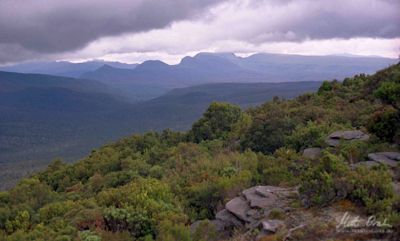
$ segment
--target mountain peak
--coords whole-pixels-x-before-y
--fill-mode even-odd
[[[159,60],[148,60],[146,61],[145,61],[141,64],[136,67],[135,69],[138,70],[143,69],[147,69],[152,68],[150,69],[157,68],[165,68],[169,66],[169,65]]]
[[[200,52],[193,57],[209,56],[224,57],[232,58],[230,57],[237,57],[234,53],[230,52],[220,52],[216,53],[210,52]]]
[[[225,59],[229,60],[233,58],[237,58],[237,56],[235,54],[231,53],[218,53],[204,52],[200,52],[192,57],[190,56],[183,57],[180,63],[183,64],[188,64],[199,61],[203,61],[207,60],[208,61],[212,59]]]
[[[107,64],[103,64],[100,68],[97,69],[100,70],[110,70],[115,68]]]
[[[148,61],[145,61],[141,64],[144,65],[142,64],[151,65],[169,65],[160,60],[146,60]]]

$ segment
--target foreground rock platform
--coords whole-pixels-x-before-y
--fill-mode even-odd
[[[353,238],[349,240],[358,240],[361,234],[362,240],[370,240],[363,234],[342,232],[338,231],[338,225],[346,215],[367,219],[362,213],[354,210],[346,210],[340,207],[344,205],[339,204],[321,208],[305,208],[300,205],[300,199],[297,187],[287,188],[272,186],[255,186],[244,190],[236,197],[227,202],[222,210],[216,213],[215,219],[207,221],[213,226],[218,235],[217,240],[227,240],[236,233],[240,233],[245,238],[240,240],[258,241],[265,240],[275,240],[274,237],[281,237],[276,240],[302,240],[299,235],[306,235],[310,241],[308,233],[319,232],[324,235],[311,240],[344,240],[348,238]],[[191,226],[191,231],[195,232],[197,228],[202,221],[196,221]]]

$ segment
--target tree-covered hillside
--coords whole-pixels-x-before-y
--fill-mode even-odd
[[[244,108],[262,103],[276,96],[287,98],[293,98],[303,93],[316,91],[321,82],[261,83],[251,83],[243,84],[227,83],[203,85],[177,89],[157,98],[147,101],[134,104],[120,100],[116,95],[103,93],[108,89],[101,89],[102,84],[94,81],[44,75],[20,74],[16,73],[0,72],[0,191],[13,185],[27,173],[45,168],[54,158],[61,158],[68,163],[83,157],[93,149],[126,136],[130,133],[141,133],[151,130],[158,131],[168,128],[175,130],[189,130],[192,123],[200,117],[210,103],[214,101],[226,101],[237,104]]]
[[[253,240],[261,232],[259,227],[243,227],[223,235],[217,229],[215,222],[204,221],[195,229],[196,220],[214,220],[217,213],[224,208],[225,204],[243,190],[255,185],[267,185],[298,188],[299,195],[284,210],[271,210],[269,217],[275,220],[286,218],[287,209],[299,213],[311,212],[317,215],[328,208],[334,207],[361,215],[375,215],[378,220],[385,220],[391,226],[388,233],[334,233],[335,225],[307,220],[309,225],[284,228],[264,236],[261,240],[283,240],[290,236],[294,240],[365,240],[375,238],[386,238],[398,240],[400,224],[399,173],[399,158],[384,162],[377,161],[370,165],[374,156],[367,154],[386,152],[399,152],[400,135],[400,63],[370,76],[358,75],[341,81],[324,82],[316,94],[305,94],[293,100],[276,99],[243,112],[238,106],[226,103],[213,103],[188,132],[175,132],[168,130],[159,133],[151,132],[126,138],[92,152],[89,156],[74,164],[66,164],[56,160],[43,171],[23,180],[13,188],[0,194],[0,240],[79,240],[84,241],[151,240],[170,241]],[[319,148],[316,155],[306,154],[310,147]]]

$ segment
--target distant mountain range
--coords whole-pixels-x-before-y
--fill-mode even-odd
[[[77,77],[84,79],[96,80],[119,90],[120,94],[130,101],[148,100],[161,95],[172,89],[202,84],[227,82],[232,83],[275,82],[318,81],[332,79],[340,79],[360,73],[371,74],[396,62],[396,59],[378,57],[344,56],[314,56],[271,54],[260,53],[243,58],[230,53],[200,53],[192,57],[184,57],[179,64],[169,65],[161,61],[156,60],[146,61],[137,65],[132,65],[115,62],[106,62],[96,61],[77,64],[66,62],[36,63],[22,64],[0,68],[0,70],[5,70],[17,72],[27,72],[47,74],[54,74],[62,76]]]
[[[374,57],[315,56],[288,55],[276,54],[257,54],[244,58],[228,53],[219,54],[205,53],[200,53],[193,57],[184,57],[178,65],[168,65],[160,61],[146,61],[135,68],[130,70],[115,68],[111,66],[104,66],[96,70],[83,74],[80,78],[96,80],[106,83],[112,82],[116,87],[135,94],[142,93],[148,94],[150,97],[154,97],[170,89],[208,83],[235,82],[239,83],[266,82],[320,81],[330,79],[340,79],[360,73],[373,73],[377,70],[389,66],[397,61],[393,59]]]

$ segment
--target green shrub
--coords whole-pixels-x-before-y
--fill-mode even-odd
[[[201,119],[194,123],[189,133],[190,139],[198,143],[204,140],[222,139],[226,139],[236,123],[241,119],[242,113],[240,107],[233,104],[213,102],[208,108]]]
[[[115,208],[111,208],[105,209],[104,213],[104,217],[106,220],[108,228],[113,231],[119,231],[128,230],[134,238],[140,238],[148,235],[155,236],[155,227],[156,223],[155,222],[146,210],[141,211],[130,208]]]
[[[162,167],[158,165],[154,165],[156,166],[152,166],[149,171],[149,176],[153,178],[160,179],[161,179],[164,173],[164,171]]]
[[[268,103],[259,111],[253,116],[253,120],[248,130],[241,141],[241,145],[242,149],[250,149],[257,152],[261,152],[265,154],[272,153],[276,150],[280,148],[284,145],[286,136],[290,134],[296,125],[294,119],[289,116],[289,110],[282,107],[280,103]]]
[[[101,237],[94,233],[94,232],[87,230],[88,231],[83,231],[79,232],[79,236],[82,241],[101,241]]]
[[[351,164],[366,160],[369,152],[367,151],[370,149],[370,145],[368,142],[364,141],[352,140],[354,141],[345,142],[341,142],[339,147],[340,151],[341,154],[345,157],[347,161]]]
[[[369,121],[368,126],[367,126],[369,131],[377,136],[383,140],[391,142],[400,137],[400,111],[396,110],[392,108],[386,108],[375,113]]]
[[[325,206],[332,202],[332,201],[345,198],[352,189],[352,184],[347,181],[346,178],[350,171],[343,159],[330,153],[325,152],[319,164],[304,173],[301,178],[300,194],[303,198],[303,204],[306,206]]]
[[[272,209],[268,216],[268,218],[273,219],[284,219],[285,217],[285,213],[282,209],[278,208],[273,208],[275,209]]]
[[[175,224],[170,221],[162,221],[158,228],[157,233],[157,241],[177,241],[175,240],[184,241],[192,241],[190,234],[189,228],[187,227],[183,224]]]
[[[310,121],[305,125],[298,125],[294,131],[286,139],[287,146],[295,149],[298,151],[302,150],[308,147],[320,147],[324,145],[324,141],[326,137],[332,129],[332,128],[325,124],[318,124],[314,122]]]
[[[349,177],[350,182],[354,183],[354,190],[351,192],[350,197],[353,201],[359,202],[366,206],[367,211],[371,214],[375,215],[382,212],[390,212],[394,199],[394,193],[392,184],[392,180],[390,175],[386,168],[380,167],[369,169],[365,167],[360,167],[353,171]]]
[[[76,205],[74,202],[70,201],[65,201],[63,202],[57,202],[51,203],[46,205],[40,209],[39,208],[39,213],[40,221],[44,223],[50,223],[54,217],[63,217],[63,215],[67,213],[69,210],[73,209]]]
[[[208,220],[203,220],[202,222],[201,220],[197,227],[192,236],[193,237],[193,241],[215,241],[218,235],[215,226]]]
[[[375,96],[385,102],[394,106],[399,106],[400,102],[400,82],[391,82],[387,81],[389,82],[383,82],[379,87],[374,93]]]

